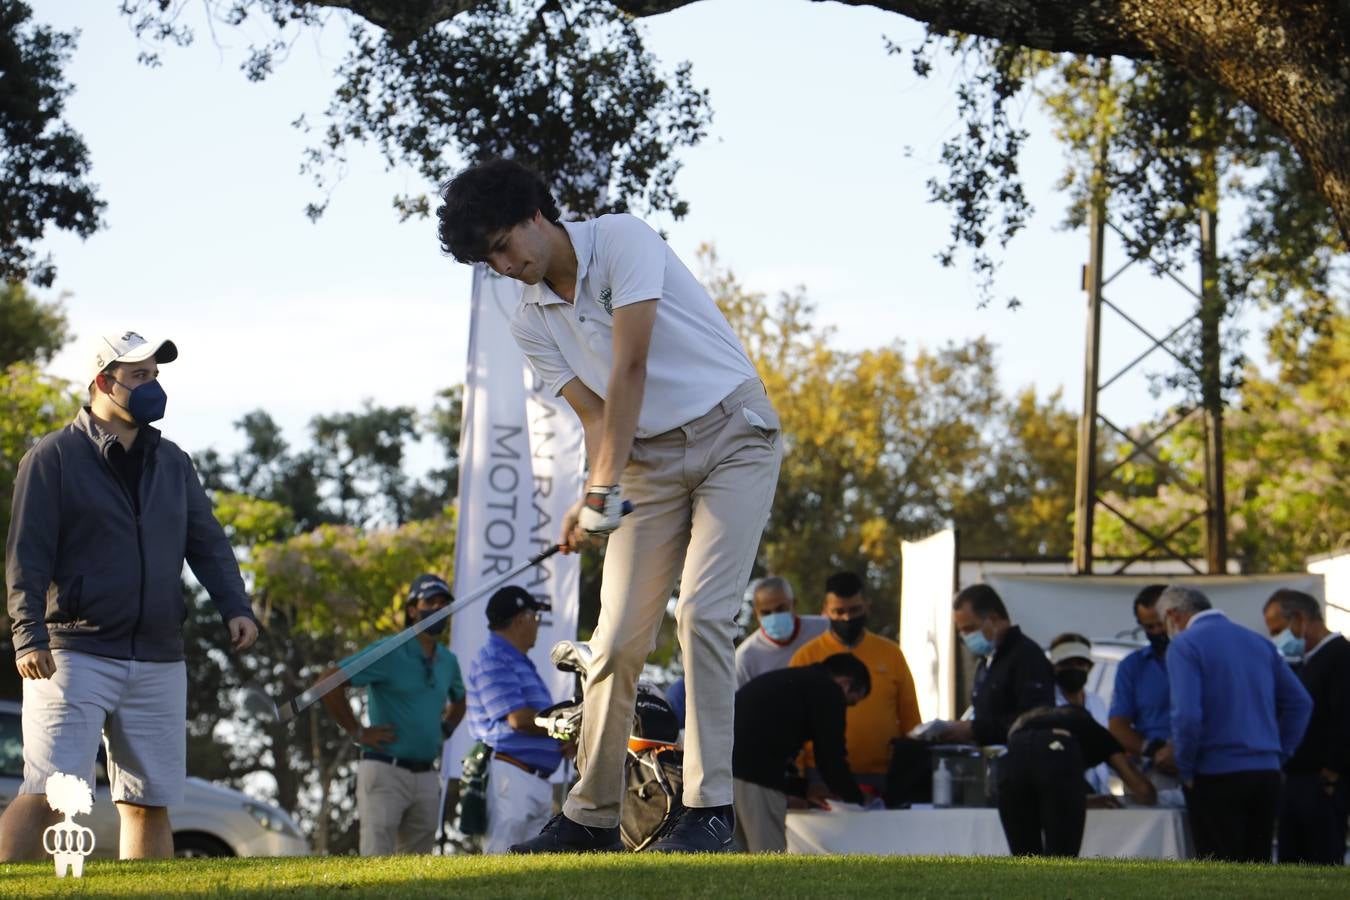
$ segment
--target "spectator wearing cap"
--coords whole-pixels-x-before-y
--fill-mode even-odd
[[[470,666],[468,679],[469,725],[472,736],[492,749],[487,788],[487,830],[482,851],[487,854],[503,854],[513,845],[535,836],[549,822],[552,811],[552,791],[549,779],[562,761],[562,745],[534,722],[537,713],[554,703],[528,652],[535,645],[543,612],[552,608],[519,586],[506,586],[495,593],[486,605],[490,636]]]
[[[1269,862],[1281,788],[1281,767],[1300,744],[1312,713],[1312,700],[1274,645],[1267,639],[1231,621],[1198,590],[1170,585],[1160,596],[1156,606],[1172,637],[1166,657],[1172,702],[1172,738],[1198,856],[1238,862]]]
[[[1095,722],[1104,728],[1108,727],[1107,706],[1100,696],[1085,689],[1087,679],[1094,665],[1091,655],[1091,641],[1078,633],[1064,633],[1052,639],[1049,653],[1055,676],[1055,706],[1079,706],[1087,711]],[[1085,771],[1084,776],[1093,795],[1103,796],[1109,793],[1109,768],[1104,762]]]
[[[236,652],[253,644],[258,632],[235,557],[188,455],[151,425],[165,415],[167,400],[158,368],[178,358],[173,341],[151,341],[131,331],[99,336],[87,357],[89,402],[68,426],[41,439],[21,460],[14,485],[12,515],[5,554],[8,601],[17,669],[23,680],[24,782],[0,822],[0,859],[43,858],[43,826],[55,821],[45,801],[46,779],[59,771],[92,781],[100,735],[106,743],[111,794],[120,818],[120,853],[123,858],[168,857],[174,852],[167,807],[180,802],[186,775],[186,674],[182,625],[186,615],[181,579],[185,561],[217,608]]]
[[[442,643],[449,619],[442,619],[387,655],[351,676],[350,685],[367,688],[369,725],[363,726],[355,716],[344,685],[323,696],[322,702],[335,721],[358,745],[361,757],[357,772],[357,803],[360,826],[359,848],[362,856],[383,856],[398,853],[431,853],[441,816],[439,775],[434,771],[443,743],[465,715],[465,690],[457,657]],[[454,601],[448,584],[437,574],[423,574],[412,582],[405,606],[405,626],[411,626]],[[319,680],[355,663],[392,638],[385,638],[325,671]]]

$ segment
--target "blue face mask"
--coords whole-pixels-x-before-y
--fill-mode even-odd
[[[1305,654],[1305,639],[1295,637],[1287,626],[1285,629],[1275,635],[1271,639],[1277,648],[1284,657],[1290,659],[1299,659]]]
[[[987,657],[995,651],[995,644],[980,631],[976,630],[963,635],[962,639],[966,647],[975,655],[981,657]]]
[[[167,395],[156,379],[133,388],[119,382],[115,382],[130,391],[129,399],[125,409],[139,425],[147,425],[163,418],[166,411]]]
[[[791,612],[777,612],[763,615],[759,618],[761,627],[769,638],[780,643],[788,641],[792,636],[796,627],[796,615]]]

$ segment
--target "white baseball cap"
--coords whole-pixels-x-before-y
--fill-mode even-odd
[[[156,343],[148,340],[136,332],[126,332],[101,335],[93,342],[88,380],[91,384],[97,375],[113,363],[129,363],[140,362],[153,357],[157,363],[170,363],[178,357],[178,350],[172,340],[163,340]]]

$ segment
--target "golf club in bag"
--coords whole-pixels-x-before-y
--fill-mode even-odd
[[[682,810],[683,752],[679,744],[680,723],[671,705],[659,691],[647,683],[640,683],[638,687],[633,728],[629,738],[625,764],[625,786],[620,825],[620,837],[629,850],[641,850],[651,843]],[[577,740],[581,728],[584,684],[592,656],[589,644],[565,640],[555,644],[549,658],[558,670],[577,674],[579,687],[575,697],[539,711],[534,722],[560,741]]]

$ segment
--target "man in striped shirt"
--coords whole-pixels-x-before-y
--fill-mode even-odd
[[[519,586],[507,586],[496,592],[486,605],[490,636],[471,664],[468,679],[468,716],[471,735],[493,749],[488,778],[487,804],[488,826],[483,849],[486,854],[505,853],[510,846],[532,837],[546,824],[552,811],[552,791],[549,778],[562,762],[562,745],[534,723],[536,713],[554,702],[528,653],[536,642],[542,613],[552,608]]]

